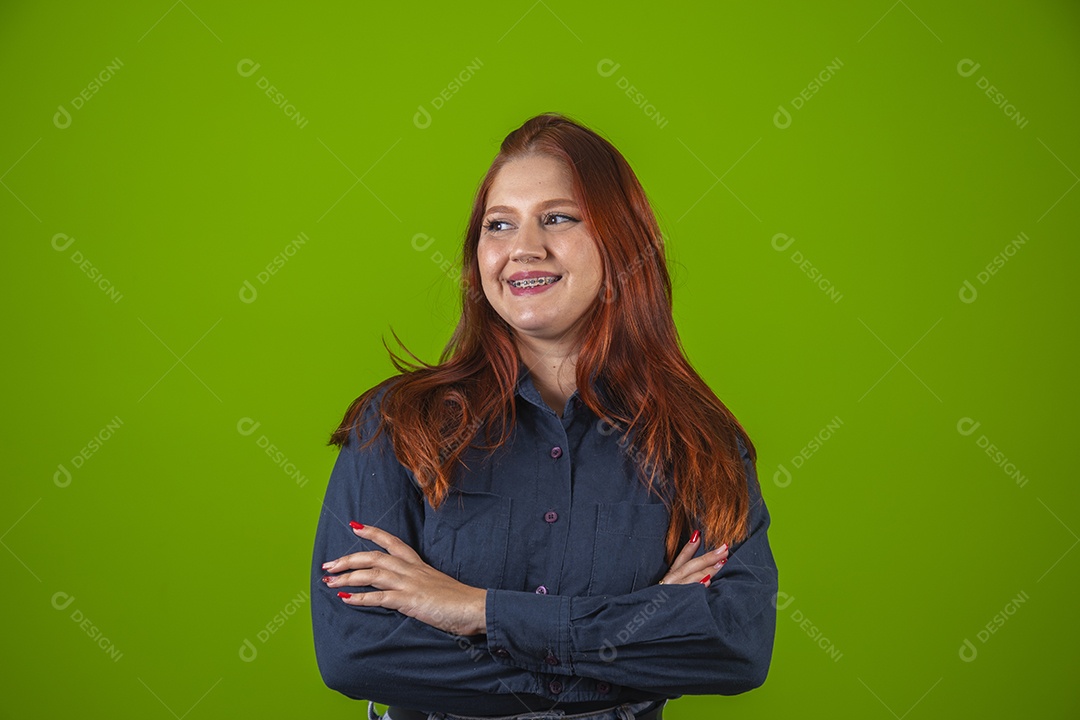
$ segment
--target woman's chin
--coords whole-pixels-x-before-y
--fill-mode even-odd
[[[561,318],[539,318],[535,316],[512,318],[510,324],[516,335],[522,335],[533,339],[552,340],[558,340],[563,338],[569,329]]]

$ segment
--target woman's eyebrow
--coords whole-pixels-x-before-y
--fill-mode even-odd
[[[552,199],[541,202],[537,206],[538,210],[553,206],[560,205],[576,205],[576,202],[570,199],[563,199]],[[513,213],[517,211],[514,208],[503,205],[489,207],[484,213],[499,212]]]

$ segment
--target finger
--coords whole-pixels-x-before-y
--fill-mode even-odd
[[[400,576],[396,573],[380,567],[348,571],[338,575],[330,575],[324,576],[323,582],[330,588],[347,587],[375,587],[381,590],[400,589]]]
[[[725,543],[718,548],[703,555],[696,559],[701,561],[703,565],[710,566],[714,570],[718,570],[726,563],[729,556],[729,546]]]
[[[385,552],[379,551],[362,551],[349,554],[323,564],[322,569],[329,573],[339,573],[351,570],[379,567],[390,569],[400,569],[400,565],[405,562],[400,558],[394,557]]]
[[[690,539],[673,561],[671,567],[671,571],[677,570],[682,565],[690,559],[695,553],[700,545],[700,532],[695,530],[692,534]]]
[[[663,580],[663,584],[686,584],[699,581],[704,574],[715,574],[727,563],[729,547],[725,544],[718,548],[691,559],[677,567],[673,566]]]
[[[371,525],[364,525],[355,521],[350,524],[355,535],[373,542],[387,550],[391,555],[409,560],[419,559],[419,555],[412,547],[389,532]]]
[[[363,607],[368,606],[377,606],[393,608],[393,599],[387,592],[379,590],[359,593],[350,593],[346,591],[339,591],[338,596],[344,604]]]
[[[705,573],[715,576],[726,563],[728,559],[729,547],[725,544],[696,558],[690,563],[686,567],[687,572],[692,576],[700,576],[700,574]]]

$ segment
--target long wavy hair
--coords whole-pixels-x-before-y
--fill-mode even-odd
[[[393,334],[412,361],[399,357],[382,341],[399,373],[371,388],[353,402],[329,442],[341,447],[352,431],[360,439],[361,420],[368,404],[383,390],[378,429],[367,442],[388,431],[398,460],[413,473],[429,503],[436,509],[448,494],[455,465],[469,446],[491,452],[510,438],[516,419],[515,393],[520,359],[511,328],[496,312],[484,295],[476,253],[489,191],[499,170],[510,160],[539,152],[561,160],[571,171],[575,200],[582,209],[582,220],[597,244],[604,269],[600,293],[583,317],[575,375],[580,399],[611,431],[621,431],[620,445],[631,447],[647,488],[664,498],[667,491],[671,521],[666,539],[667,562],[673,562],[691,518],[701,518],[702,541],[711,546],[744,540],[748,532],[748,481],[737,443],[739,437],[756,463],[756,451],[744,429],[688,362],[672,317],[672,290],[660,228],[641,185],[621,153],[601,136],[562,114],[546,113],[531,118],[507,136],[478,188],[464,240],[460,281],[462,309],[460,319],[436,366],[421,361]],[[593,379],[603,387],[594,393]]]

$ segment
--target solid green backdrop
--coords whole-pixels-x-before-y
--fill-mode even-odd
[[[421,357],[434,362],[457,320],[455,260],[476,186],[504,136],[536,112],[563,111],[603,133],[628,157],[658,212],[672,266],[677,324],[691,361],[754,438],[780,578],[775,654],[766,685],[740,697],[685,697],[669,704],[668,717],[1076,717],[1078,491],[1070,453],[1075,439],[1080,138],[1076,132],[1080,15],[1074,2],[950,3],[694,3],[598,7],[556,0],[451,5],[159,2],[104,6],[6,2],[0,12],[0,64],[6,99],[0,155],[5,317],[3,459],[8,478],[0,515],[7,667],[0,682],[0,717],[291,717],[314,712],[359,717],[364,706],[324,687],[315,665],[307,587],[312,540],[334,452],[324,444],[352,398],[393,372],[382,344],[392,329]]]

